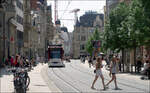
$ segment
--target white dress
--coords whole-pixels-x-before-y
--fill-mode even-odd
[[[101,68],[97,70],[96,71],[96,75],[99,76],[103,75],[101,69]]]
[[[115,74],[118,73],[118,64],[116,63],[111,62],[112,72],[113,73]]]

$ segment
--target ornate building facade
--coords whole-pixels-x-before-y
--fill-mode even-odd
[[[72,44],[73,50],[72,49],[73,53],[73,58],[80,58],[80,56],[84,55],[88,55],[88,54],[85,50],[85,45],[88,40],[88,39],[94,32],[97,27],[99,31],[103,31],[104,23],[103,24],[104,19],[104,15],[103,14],[99,14],[95,12],[88,12],[86,13],[82,16],[80,17],[80,21],[77,20],[75,27],[74,25],[73,38]]]

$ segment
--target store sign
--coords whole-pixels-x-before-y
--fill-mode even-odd
[[[92,44],[94,48],[99,48],[100,46],[100,41],[98,40],[94,40],[96,41],[92,41]]]

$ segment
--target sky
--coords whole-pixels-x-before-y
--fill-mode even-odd
[[[104,7],[106,3],[106,1],[104,0],[58,0],[58,19],[64,19],[64,20],[60,20],[61,22],[61,26],[63,26],[67,27],[69,32],[72,32],[74,28],[74,22],[75,16],[74,18],[74,13],[69,13],[73,10],[76,9],[80,9],[80,11],[78,13],[78,18],[84,14],[86,12],[91,10],[93,11],[97,11],[99,13],[104,13]],[[52,14],[53,24],[54,22],[54,0],[47,0],[48,5],[52,5]],[[71,20],[65,20],[66,19],[73,19]]]

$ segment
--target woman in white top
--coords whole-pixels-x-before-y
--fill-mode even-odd
[[[119,89],[117,85],[116,77],[116,73],[118,73],[118,64],[116,63],[120,60],[116,57],[114,57],[113,56],[112,61],[110,65],[110,72],[109,76],[111,77],[112,74],[112,78],[106,85],[107,88],[109,84],[114,80],[115,86],[116,91],[118,89]]]
[[[103,67],[102,64],[102,58],[98,57],[97,59],[96,66],[96,73],[95,78],[92,84],[91,88],[94,89],[95,89],[94,86],[94,85],[97,80],[99,76],[101,77],[104,90],[105,90],[104,78],[102,72],[101,68]]]

